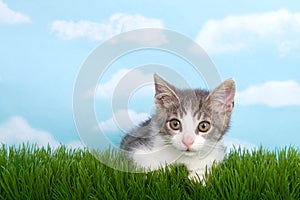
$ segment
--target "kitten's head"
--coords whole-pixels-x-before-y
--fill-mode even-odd
[[[231,79],[225,81],[211,92],[204,90],[196,89],[194,90],[190,89],[182,90],[175,87],[165,81],[157,75],[154,75],[155,85],[155,96],[156,114],[154,118],[155,122],[159,128],[159,133],[166,139],[167,143],[171,145],[178,150],[183,152],[187,155],[194,155],[205,148],[210,147],[220,140],[228,129],[231,115],[234,106],[235,82]]]

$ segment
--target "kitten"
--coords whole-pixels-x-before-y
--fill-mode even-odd
[[[225,149],[222,144],[222,138],[228,129],[231,115],[234,106],[235,82],[231,79],[225,81],[210,93],[208,91],[197,89],[194,90],[190,89],[181,90],[171,85],[155,74],[154,76],[155,88],[155,99],[156,113],[148,120],[143,123],[135,130],[125,136],[120,144],[125,153],[136,165],[147,168],[150,170],[154,170],[169,164],[182,164],[186,166],[189,172],[189,177],[202,179],[205,173],[205,169],[211,167],[214,161],[222,161],[225,155]]]

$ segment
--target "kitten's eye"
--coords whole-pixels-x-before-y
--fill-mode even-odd
[[[203,132],[207,132],[210,128],[210,123],[207,121],[203,121],[199,123],[198,127],[199,131],[205,133]]]
[[[181,126],[181,124],[179,120],[175,119],[171,119],[169,122],[169,125],[171,129],[175,130],[179,130]]]

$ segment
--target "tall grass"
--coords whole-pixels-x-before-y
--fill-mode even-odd
[[[35,146],[24,145],[19,147],[9,147],[2,145],[0,152],[0,199],[7,199],[300,199],[300,153],[298,149],[292,147],[274,151],[268,151],[262,148],[251,152],[244,150],[238,149],[230,153],[222,163],[213,167],[211,174],[205,177],[205,184],[190,181],[187,176],[188,172],[183,166],[172,166],[163,171],[157,171],[146,174],[140,173],[128,173],[115,170],[100,163],[92,154],[85,150],[71,150],[62,146],[55,150],[49,148],[39,148]],[[111,155],[107,152],[100,155],[110,157],[111,162],[120,159],[120,155]]]

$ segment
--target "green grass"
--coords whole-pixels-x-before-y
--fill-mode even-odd
[[[84,150],[70,150],[63,147],[56,150],[49,148],[40,148],[33,146],[24,145],[20,147],[8,147],[3,145],[0,150],[0,199],[104,199],[300,199],[300,153],[298,149],[292,147],[274,151],[268,151],[261,148],[252,152],[241,150],[235,150],[220,164],[213,167],[211,174],[205,177],[205,186],[200,183],[191,182],[187,177],[187,170],[182,166],[173,166],[164,171],[157,171],[146,174],[140,173],[127,173],[115,170],[102,164],[90,153]],[[122,158],[118,155],[111,155],[107,152],[100,155],[114,162]]]

